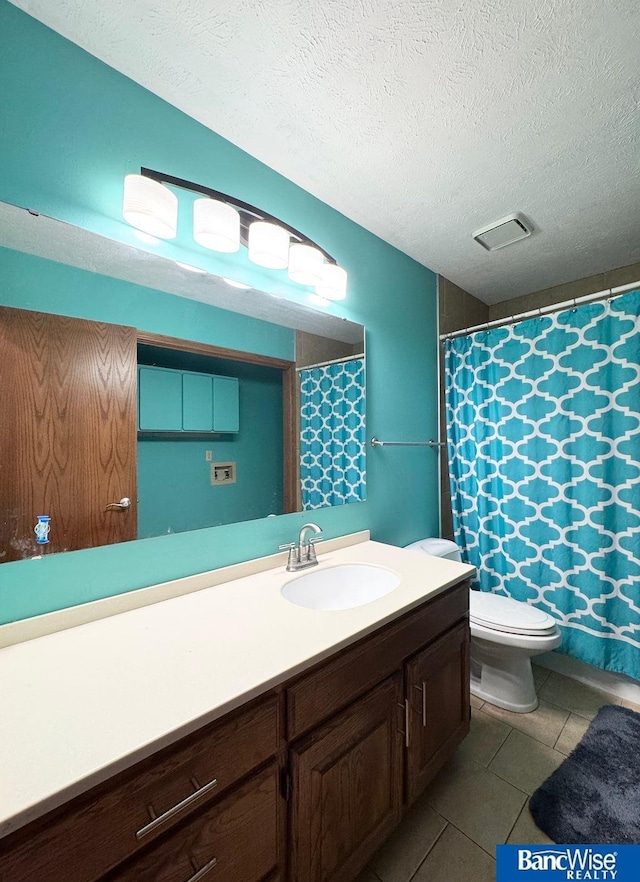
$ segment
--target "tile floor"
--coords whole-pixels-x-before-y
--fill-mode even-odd
[[[356,882],[495,882],[495,845],[505,843],[530,843],[545,844],[551,842],[535,825],[528,810],[529,797],[575,747],[602,704],[619,704],[640,709],[616,697],[592,689],[556,673],[534,665],[535,680],[540,703],[536,711],[529,714],[514,714],[472,697],[471,731],[453,758],[411,808],[397,829],[371,860]]]

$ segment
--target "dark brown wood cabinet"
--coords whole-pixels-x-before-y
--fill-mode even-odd
[[[445,763],[469,729],[469,663],[468,582],[450,588],[290,681],[205,727],[0,841],[0,882],[200,882],[351,882],[400,819],[403,811]]]
[[[20,830],[11,839],[12,848],[0,839],[0,882],[62,882],[61,867],[71,882],[93,882],[114,867],[154,841],[196,811],[230,790],[232,786],[277,754],[284,744],[280,722],[280,695],[271,694],[253,701],[110,780],[52,814],[49,820]]]
[[[469,624],[463,621],[406,664],[406,691],[408,727],[406,774],[407,802],[413,801],[424,789],[469,731],[470,715],[469,690]]]
[[[469,616],[468,582],[466,590],[456,586],[419,606],[397,620],[381,628],[290,683],[287,688],[287,736],[290,741],[305,733],[395,672],[402,669],[405,660],[440,636],[456,622]]]
[[[351,882],[373,850],[397,824],[400,817],[402,800],[403,736],[401,728],[402,678],[399,674],[386,681],[292,748],[292,882]]]
[[[274,763],[261,773],[256,775],[226,798],[201,813],[166,837],[154,847],[107,876],[103,882],[197,882],[201,879],[222,880],[226,882],[262,882],[262,880],[279,878],[279,868],[284,862],[283,846],[284,836],[285,804],[280,791],[280,777],[278,765]]]

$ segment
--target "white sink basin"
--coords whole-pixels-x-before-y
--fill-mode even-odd
[[[400,584],[401,578],[397,573],[378,566],[366,564],[343,564],[319,570],[315,570],[294,578],[285,584],[281,594],[289,601],[300,606],[320,610],[344,610],[364,605],[385,596],[392,591]]]

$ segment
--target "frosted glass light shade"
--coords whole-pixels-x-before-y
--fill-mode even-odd
[[[322,254],[316,247],[300,243],[292,243],[289,249],[289,256],[288,275],[291,280],[299,284],[314,286],[321,282],[324,259]]]
[[[283,228],[275,224],[264,221],[255,221],[249,226],[248,241],[248,257],[253,262],[268,269],[284,269],[288,266],[289,250],[289,233]]]
[[[240,246],[240,216],[237,210],[226,203],[208,198],[202,198],[194,201],[193,234],[194,240],[204,247],[217,252],[230,253],[238,251]]]
[[[177,230],[178,201],[176,195],[164,185],[143,175],[132,174],[125,176],[123,204],[123,216],[128,223],[140,230],[155,237],[165,239],[175,238]]]
[[[334,264],[327,263],[323,265],[322,278],[320,282],[315,289],[317,295],[327,300],[341,300],[346,298],[347,278],[347,272],[341,267]]]

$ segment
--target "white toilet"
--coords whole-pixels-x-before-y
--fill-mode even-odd
[[[472,590],[470,596],[471,664],[471,692],[483,700],[517,713],[525,713],[535,710],[538,705],[531,664],[532,657],[557,648],[562,640],[553,617],[531,605],[497,594]],[[406,548],[451,560],[461,562],[460,551],[455,543],[447,540],[430,538],[413,543]]]

